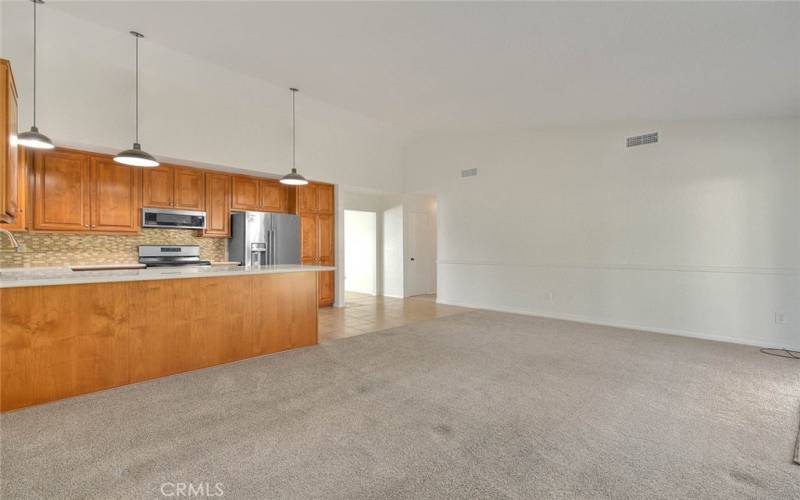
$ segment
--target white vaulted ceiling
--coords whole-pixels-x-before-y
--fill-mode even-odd
[[[48,2],[48,7],[121,31],[135,28],[147,34],[148,40],[284,87],[296,85],[310,96],[413,131],[458,131],[583,124],[631,120],[665,120],[719,116],[800,114],[800,3],[653,3],[425,3],[409,2],[387,3],[138,2]]]

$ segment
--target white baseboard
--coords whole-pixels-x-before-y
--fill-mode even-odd
[[[715,335],[686,330],[664,328],[595,318],[579,315],[556,313],[545,311],[535,311],[509,307],[488,307],[484,305],[466,303],[455,301],[445,301],[437,298],[436,303],[470,308],[509,313],[578,322],[589,324],[656,333],[687,337],[766,348],[785,348],[793,350],[800,350],[800,344],[792,345],[780,345],[767,343],[763,341],[737,337]]]

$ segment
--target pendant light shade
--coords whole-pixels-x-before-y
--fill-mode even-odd
[[[291,172],[282,177],[280,180],[281,183],[289,185],[307,185],[308,181],[301,175],[297,172],[296,168],[292,168]]]
[[[150,154],[142,150],[139,143],[134,143],[133,148],[121,152],[114,157],[114,161],[127,165],[142,167],[157,167],[160,163]]]
[[[160,163],[151,155],[141,149],[138,132],[139,130],[139,66],[138,43],[140,38],[144,38],[142,34],[132,30],[130,33],[135,38],[136,52],[136,84],[135,117],[135,140],[131,149],[124,150],[114,157],[114,161],[126,165],[140,167],[157,167]]]
[[[30,131],[20,133],[17,137],[17,143],[28,148],[43,149],[52,149],[55,147],[52,141],[45,135],[40,133],[36,125],[36,105],[37,83],[37,4],[43,4],[44,0],[31,0],[33,4],[33,31],[34,35],[33,52],[33,123]]]
[[[297,171],[295,164],[295,107],[295,95],[299,90],[296,88],[291,88],[292,96],[292,141],[291,145],[292,149],[292,165],[291,172],[280,179],[280,183],[288,185],[293,185],[298,186],[303,185],[307,185],[308,181],[301,175]]]
[[[30,131],[19,133],[17,137],[17,143],[29,148],[44,149],[53,149],[55,146],[49,138],[43,134],[41,134],[36,126],[32,126]]]

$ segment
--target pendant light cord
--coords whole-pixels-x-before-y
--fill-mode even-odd
[[[33,26],[34,30],[33,47],[33,123],[33,127],[36,127],[36,110],[37,88],[37,6],[38,0],[31,0],[34,6],[33,13]]]
[[[139,141],[139,137],[138,135],[139,129],[139,52],[138,45],[140,36],[134,34],[135,40],[135,56],[136,60],[135,67],[136,76],[135,83],[136,88],[135,107],[135,141],[138,145]]]
[[[299,89],[294,88],[290,89],[292,92],[292,171],[295,172],[296,170],[295,155],[296,148],[295,127],[295,95],[298,90]]]

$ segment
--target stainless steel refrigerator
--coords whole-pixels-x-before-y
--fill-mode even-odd
[[[286,264],[300,264],[300,218],[296,215],[261,212],[245,212],[231,214],[232,236],[228,243],[228,256],[230,261],[237,261],[246,267]]]

